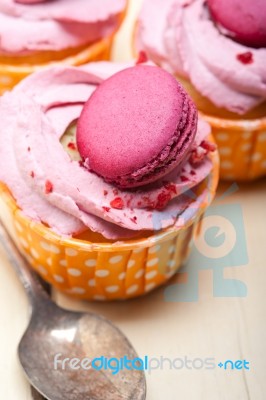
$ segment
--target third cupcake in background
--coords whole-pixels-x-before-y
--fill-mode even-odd
[[[149,58],[175,75],[190,93],[206,120],[212,125],[214,135],[219,146],[221,159],[221,178],[228,179],[249,180],[266,175],[266,19],[266,2],[262,0],[185,0],[155,1],[145,0],[137,26],[136,39],[137,48],[146,52]]]
[[[0,94],[4,91],[11,88],[25,76],[44,66],[53,63],[58,63],[68,65],[80,65],[89,61],[109,59],[111,46],[114,34],[120,25],[126,12],[127,0],[52,0],[0,0]]]

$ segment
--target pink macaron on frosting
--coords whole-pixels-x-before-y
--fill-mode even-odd
[[[250,26],[241,20],[241,16],[246,15],[244,7],[251,3],[247,0],[232,1],[222,0],[170,0],[144,0],[143,7],[139,19],[136,40],[138,50],[145,50],[149,58],[172,73],[176,74],[190,81],[199,93],[207,98],[216,106],[241,115],[246,113],[262,103],[266,100],[266,48],[257,46],[260,42],[264,46],[265,25],[262,18],[263,29],[260,29],[261,21],[250,31]],[[256,4],[260,4],[259,10],[261,16],[265,15],[266,2],[263,0],[258,2],[253,1],[252,11],[247,12],[246,19],[253,17]],[[238,15],[230,15],[230,9],[233,14],[234,4],[238,4],[241,10]],[[248,45],[248,39],[252,40],[252,45],[257,44],[254,48]]]
[[[23,56],[42,51],[58,51],[83,46],[108,36],[112,34],[118,26],[120,17],[126,6],[126,0],[57,0],[50,1],[24,0],[0,0],[0,56],[6,56],[19,55]]]
[[[180,152],[180,162],[163,176],[156,176],[156,181],[143,186],[122,188],[110,182],[84,165],[83,161],[73,159],[63,145],[61,140],[70,125],[76,122],[87,108],[87,101],[98,88],[113,75],[133,65],[99,62],[80,67],[58,67],[36,73],[28,77],[0,99],[0,138],[2,145],[0,149],[0,180],[7,185],[19,206],[27,217],[47,224],[52,230],[65,236],[75,235],[87,229],[100,233],[106,238],[115,240],[120,238],[133,237],[140,232],[159,230],[171,226],[183,226],[197,208],[202,196],[206,196],[207,186],[197,198],[195,191],[199,184],[209,177],[213,167],[209,152],[215,149],[208,139],[210,132],[209,124],[199,119],[194,133],[194,124],[188,120],[189,131],[185,132],[190,144]],[[189,115],[188,107],[181,105],[178,92],[175,106],[177,112],[176,121],[168,120],[171,134],[156,148],[163,149],[171,135],[175,135],[174,121],[180,129],[183,112]],[[112,160],[109,159],[103,174],[112,169]],[[141,115],[136,115],[136,123],[139,123]],[[147,119],[144,119],[143,129],[147,127]],[[152,145],[151,157],[156,153]],[[134,110],[131,104],[130,111],[132,115]],[[141,140],[138,148],[142,151]],[[147,100],[143,96],[142,105]],[[121,150],[121,145],[117,145],[117,149]],[[121,160],[118,167],[122,169]],[[76,145],[71,142],[71,147]],[[158,146],[158,135],[156,139]]]
[[[77,143],[79,151],[87,166],[106,180],[122,188],[130,188],[142,186],[154,182],[171,172],[174,168],[181,167],[185,162],[194,142],[197,126],[197,111],[195,105],[182,87],[173,76],[158,67],[146,65],[139,65],[121,71],[109,78],[98,87],[85,105],[78,122],[77,135]]]
[[[250,46],[258,48],[262,47],[266,47],[266,5],[265,0],[208,0],[206,1],[212,16],[218,27],[222,32],[234,40],[238,41],[244,45]]]

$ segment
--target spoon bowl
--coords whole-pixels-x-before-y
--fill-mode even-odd
[[[109,321],[102,316],[92,313],[74,312],[62,309],[52,302],[35,273],[30,269],[3,225],[0,223],[0,241],[6,249],[10,261],[19,275],[28,295],[32,309],[30,322],[19,344],[18,353],[21,364],[31,385],[48,400],[144,400],[146,396],[146,385],[144,371],[144,361],[139,359],[134,349],[123,333]]]

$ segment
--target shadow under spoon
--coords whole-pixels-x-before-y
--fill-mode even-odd
[[[26,290],[31,306],[31,318],[28,326],[19,344],[18,353],[20,362],[31,385],[48,400],[144,400],[146,396],[146,383],[142,365],[137,362],[135,369],[119,368],[117,360],[125,359],[132,360],[138,357],[133,347],[121,331],[102,316],[93,313],[73,312],[62,309],[52,302],[36,275],[19,252],[16,246],[3,224],[0,221],[0,241],[5,249],[9,259]],[[112,365],[117,367],[116,371],[109,368],[105,369],[104,360],[113,358]],[[93,358],[101,358],[93,369],[90,363]]]

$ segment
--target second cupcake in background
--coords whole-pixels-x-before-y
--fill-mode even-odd
[[[221,178],[233,180],[250,180],[266,175],[266,10],[266,2],[262,0],[168,0],[145,0],[137,25],[135,44],[138,50],[144,50],[149,58],[176,76],[193,98],[199,110],[210,124],[219,148],[221,160]]]
[[[0,148],[0,176],[3,202],[17,241],[23,253],[41,276],[61,290],[84,299],[102,300],[130,298],[144,294],[167,281],[187,258],[192,237],[204,212],[214,197],[218,179],[218,160],[208,124],[198,119],[195,105],[177,80],[161,68],[147,65],[131,66],[99,62],[79,67],[64,67],[48,69],[31,75],[0,99],[0,139],[5,145]]]
[[[11,88],[26,76],[41,68],[52,64],[79,65],[96,60],[108,60],[114,35],[123,20],[126,12],[127,0],[52,0],[0,0],[0,94]]]

